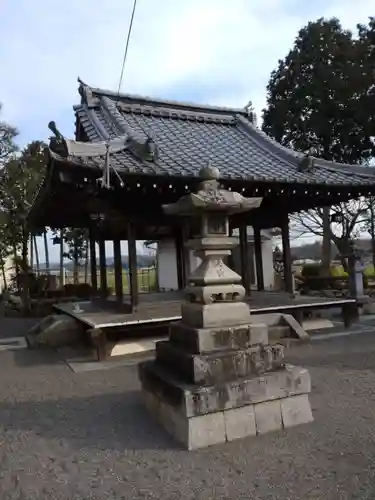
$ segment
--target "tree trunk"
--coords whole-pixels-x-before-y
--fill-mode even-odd
[[[23,234],[22,245],[22,258],[23,282],[21,298],[22,298],[22,307],[24,315],[29,315],[31,312],[30,287],[30,270],[28,260],[28,249],[29,235],[23,227],[22,236]]]
[[[351,253],[350,238],[346,237],[347,238],[337,238],[334,242],[338,250],[340,258],[343,268],[345,272],[348,272],[348,257]]]
[[[340,259],[344,272],[348,273],[349,271],[348,260],[349,259],[343,256],[340,256]]]
[[[14,258],[14,264],[16,277],[16,281],[15,282],[18,289],[20,286],[20,274],[19,261],[17,253],[17,247],[15,241],[13,241],[12,247]]]
[[[43,235],[44,242],[45,258],[45,267],[47,276],[51,275],[50,274],[49,252],[48,245],[47,232],[48,231],[44,230]]]
[[[7,282],[5,268],[5,264],[3,256],[0,253],[0,264],[2,277],[3,279],[4,287],[3,291],[7,289]]]
[[[322,221],[323,223],[323,232],[322,255],[322,273],[327,276],[328,276],[330,272],[331,258],[331,234],[330,211],[330,207],[323,207]]]
[[[34,264],[34,249],[33,240],[33,236],[31,233],[29,240],[30,238],[30,267],[33,272]]]
[[[36,275],[39,276],[40,274],[40,268],[39,253],[38,249],[36,236],[34,234],[33,239],[34,246],[35,252],[36,272]]]

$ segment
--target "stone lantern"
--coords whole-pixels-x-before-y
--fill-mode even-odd
[[[224,260],[238,244],[238,238],[229,236],[229,215],[248,211],[260,206],[262,198],[245,198],[238,193],[220,189],[218,181],[219,172],[217,168],[208,167],[199,172],[202,179],[197,192],[183,197],[177,203],[163,207],[166,213],[170,215],[191,216],[200,217],[201,222],[199,235],[188,242],[187,246],[194,251],[196,256],[201,259],[201,264],[188,276],[188,286],[185,291],[186,299],[182,304],[182,314],[185,324],[196,327],[210,327],[232,325],[236,323],[250,323],[250,311],[248,305],[243,302],[245,295],[245,290],[241,283],[242,278],[225,264]]]
[[[146,405],[168,431],[190,450],[311,421],[312,417],[308,396],[311,384],[308,370],[284,364],[283,345],[269,345],[267,325],[252,322],[249,305],[244,301],[245,290],[241,283],[241,277],[225,264],[224,260],[238,243],[238,238],[229,237],[229,215],[249,211],[260,206],[263,198],[246,198],[238,193],[221,189],[218,182],[219,170],[209,166],[200,171],[201,180],[197,192],[182,197],[177,203],[162,207],[169,215],[200,217],[200,233],[187,244],[201,260],[200,265],[190,274],[181,308],[182,321],[170,325],[169,340],[158,342],[156,346],[156,359],[139,365],[139,374]]]

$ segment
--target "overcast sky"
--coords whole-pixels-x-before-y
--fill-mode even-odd
[[[356,23],[366,23],[369,15],[374,14],[374,0],[317,0],[310,2],[299,0],[138,0],[133,29],[121,91],[165,98],[211,104],[243,107],[251,99],[258,114],[265,105],[265,89],[270,73],[291,47],[298,30],[308,22],[321,17],[338,17],[345,28],[355,29]],[[0,100],[3,104],[2,118],[17,126],[20,132],[19,141],[21,146],[34,139],[48,139],[47,123],[54,119],[59,129],[67,136],[74,135],[74,118],[71,106],[78,102],[77,77],[94,86],[117,90],[124,48],[133,0],[4,0],[0,0]],[[58,252],[57,248],[52,251],[54,259]]]

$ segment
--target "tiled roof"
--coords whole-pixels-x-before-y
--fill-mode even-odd
[[[305,171],[299,167],[300,163],[304,156],[280,145],[251,124],[244,110],[187,104],[122,94],[118,96],[111,92],[92,88],[81,83],[80,90],[82,103],[74,108],[78,120],[90,141],[99,142],[126,134],[142,141],[151,136],[157,147],[158,153],[156,161],[143,161],[126,149],[111,155],[111,164],[121,173],[138,173],[142,174],[195,177],[209,160],[220,170],[223,179],[238,179],[250,181],[273,181],[285,183],[343,185],[375,185],[375,175],[370,168],[339,164],[315,159],[312,171]],[[96,157],[84,161],[96,168],[102,164],[104,158]]]

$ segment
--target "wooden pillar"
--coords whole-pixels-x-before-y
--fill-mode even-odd
[[[283,218],[281,226],[282,237],[283,259],[284,273],[284,277],[285,291],[292,294],[294,293],[293,281],[292,268],[292,263],[290,243],[289,226],[289,218],[287,213]]]
[[[175,230],[174,240],[175,244],[176,260],[177,282],[179,290],[183,290],[185,281],[184,270],[184,265],[182,249],[183,245],[182,238],[182,232],[178,226]]]
[[[60,256],[59,254],[60,260],[60,268],[59,272],[60,278],[60,288],[62,288],[65,284],[65,278],[64,257],[64,230],[62,227],[60,230]],[[32,241],[32,247],[33,245],[33,239]]]
[[[253,229],[254,233],[254,245],[255,261],[256,271],[257,289],[260,291],[264,291],[264,275],[263,260],[262,245],[261,232],[260,228],[255,226]]]
[[[95,295],[97,291],[98,286],[97,279],[97,271],[96,248],[96,242],[94,233],[92,229],[89,232],[89,239],[90,261],[90,265],[91,283],[93,294]]]
[[[187,242],[190,236],[189,228],[189,224],[188,220],[184,220],[182,227],[182,256],[184,264],[184,289],[188,284],[188,280],[191,270],[190,254],[190,250],[187,246]]]
[[[115,238],[113,242],[114,260],[115,287],[116,299],[118,303],[122,305],[123,301],[123,281],[122,277],[123,271],[122,267],[121,250],[121,241],[119,238]]]
[[[108,293],[107,288],[107,283],[106,260],[105,241],[103,238],[101,234],[99,236],[99,255],[100,277],[100,295],[102,299],[108,298],[107,297]]]
[[[130,297],[132,312],[136,309],[139,303],[138,281],[137,264],[136,239],[135,233],[134,226],[131,222],[128,222],[127,227],[128,248],[129,268],[129,281]]]
[[[189,259],[189,253],[186,247],[186,242],[188,238],[188,228],[185,220],[180,226],[176,227],[175,236],[176,261],[177,269],[177,273],[178,289],[182,290],[186,287],[187,283],[188,274],[190,266]]]
[[[249,268],[248,257],[249,252],[248,249],[248,244],[247,227],[246,222],[241,221],[239,228],[240,252],[240,265],[241,269],[242,283],[245,289],[247,295],[251,295],[251,289]]]

